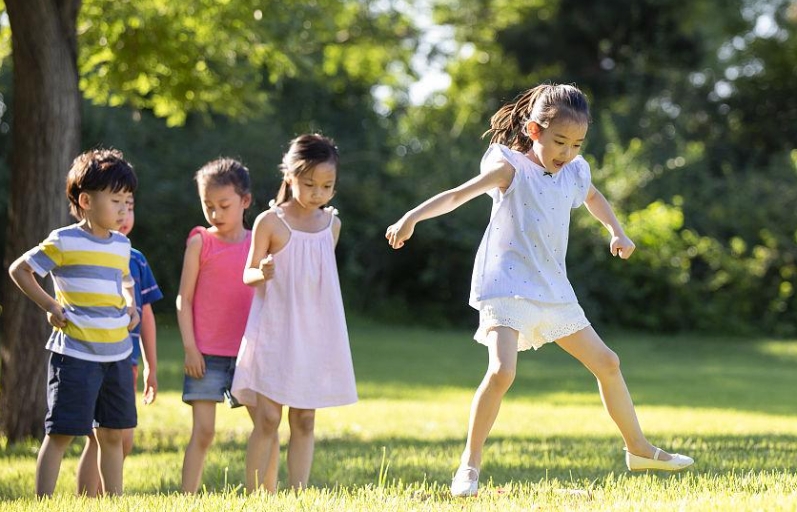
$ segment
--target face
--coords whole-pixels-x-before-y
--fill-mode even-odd
[[[204,215],[208,223],[215,228],[221,234],[233,234],[243,227],[243,216],[251,201],[251,195],[246,193],[243,197],[237,193],[233,185],[227,185],[219,186],[200,182],[198,188]]]
[[[309,209],[317,209],[325,205],[331,200],[334,195],[334,188],[336,179],[337,169],[333,163],[325,162],[317,165],[311,170],[300,176],[293,176],[289,180],[293,197],[298,204],[304,208]]]
[[[127,237],[132,230],[134,226],[135,220],[135,216],[134,209],[135,203],[132,193],[125,203],[127,207],[123,223],[117,230]]]
[[[110,230],[120,230],[126,219],[129,207],[128,202],[132,200],[132,193],[124,191],[112,192],[108,188],[101,191],[84,192],[80,194],[79,201],[87,227],[95,236],[107,237]]]
[[[568,120],[558,122],[555,120],[550,123],[548,128],[543,128],[535,122],[529,122],[528,131],[533,143],[532,151],[529,155],[535,163],[544,167],[548,172],[555,173],[561,170],[563,166],[573,160],[580,152],[588,128],[587,124]]]

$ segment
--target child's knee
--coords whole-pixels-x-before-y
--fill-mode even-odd
[[[120,429],[104,428],[97,428],[97,439],[100,446],[122,446],[124,437],[124,430]]]
[[[619,373],[620,369],[620,360],[618,355],[613,351],[607,348],[607,350],[599,357],[593,370],[597,376],[610,376]]]
[[[291,432],[295,431],[301,434],[311,434],[314,432],[315,414],[315,410],[291,410],[290,417],[290,422]]]
[[[253,420],[255,430],[256,430],[263,434],[272,434],[277,431],[281,422],[281,409],[275,410],[271,408],[263,409],[257,411]]]
[[[489,384],[493,387],[505,391],[509,389],[514,381],[516,374],[516,367],[508,365],[496,365],[490,367],[488,371],[488,376]]]

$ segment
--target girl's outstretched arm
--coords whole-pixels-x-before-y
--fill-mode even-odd
[[[406,240],[412,236],[415,226],[418,222],[446,214],[474,198],[494,188],[498,188],[503,191],[507,189],[511,183],[514,175],[514,169],[506,160],[501,160],[493,168],[489,169],[461,185],[438,194],[427,200],[405,214],[402,218],[387,229],[386,237],[390,246],[395,249],[401,248]]]
[[[598,189],[592,184],[585,200],[585,204],[589,212],[604,225],[611,235],[610,247],[610,251],[613,256],[618,256],[624,259],[628,259],[635,250],[635,244],[627,237],[609,202]]]

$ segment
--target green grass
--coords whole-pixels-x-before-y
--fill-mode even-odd
[[[486,350],[469,340],[471,332],[388,327],[357,320],[350,327],[360,401],[355,405],[318,411],[316,424],[317,444],[310,489],[303,492],[245,496],[242,491],[246,439],[251,425],[243,410],[218,409],[217,436],[204,471],[205,492],[195,497],[178,494],[183,451],[190,433],[190,408],[180,402],[182,351],[175,326],[160,324],[160,391],[156,404],[140,408],[135,450],[125,465],[125,497],[94,500],[74,497],[75,469],[82,443],[75,443],[63,463],[54,499],[38,502],[33,495],[37,442],[7,446],[0,438],[0,509],[7,511],[38,510],[88,511],[143,510],[342,510],[365,511],[447,510],[613,510],[797,510],[797,371],[797,342],[604,332],[606,342],[618,352],[643,428],[653,443],[694,456],[696,467],[678,474],[630,473],[624,469],[621,439],[601,404],[593,377],[556,346],[521,354],[516,382],[506,399],[486,449],[480,497],[469,500],[448,498],[447,487],[463,446],[470,400],[486,366]],[[281,479],[285,479],[284,452]]]

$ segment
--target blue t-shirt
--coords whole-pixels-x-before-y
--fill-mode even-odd
[[[164,297],[157,283],[145,257],[141,252],[133,248],[130,255],[130,272],[135,282],[135,293],[137,310],[140,318],[142,317],[143,305],[152,303]],[[131,357],[132,364],[137,365],[141,355],[140,342],[140,338],[141,322],[130,332],[133,347],[133,351]]]

